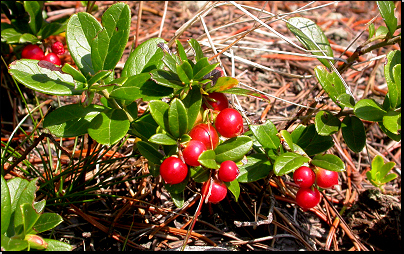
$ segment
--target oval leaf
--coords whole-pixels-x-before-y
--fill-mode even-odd
[[[152,135],[149,140],[149,142],[150,142],[163,145],[176,145],[177,143],[177,141],[171,137],[166,134],[158,133],[153,135]]]
[[[219,167],[217,164],[215,159],[216,155],[214,151],[212,150],[207,150],[203,152],[202,152],[199,157],[198,160],[204,167],[212,169],[218,169]]]
[[[363,99],[359,101],[355,104],[354,110],[354,114],[358,117],[364,120],[371,121],[375,121],[379,122],[383,121],[383,117],[388,113],[382,108],[382,106],[378,104],[375,100],[371,99]]]
[[[1,234],[3,235],[6,231],[8,227],[10,222],[11,212],[11,199],[9,189],[7,184],[3,176],[1,174]]]
[[[361,152],[364,147],[366,144],[366,134],[364,126],[362,122],[358,117],[354,116],[346,116],[343,120],[342,122],[341,129],[343,137],[348,147],[353,151],[357,153]]]
[[[236,179],[231,182],[224,182],[227,187],[228,190],[234,195],[236,203],[238,200],[238,198],[240,194],[240,187],[237,179]]]
[[[331,136],[322,136],[317,133],[314,124],[309,124],[303,131],[296,142],[295,143],[306,152],[307,155],[310,156],[326,151],[334,145],[334,142]],[[293,134],[292,137],[293,139]]]
[[[188,93],[186,97],[182,101],[184,105],[187,110],[188,120],[188,125],[187,132],[191,130],[194,125],[200,111],[202,103],[202,96],[199,90],[200,89],[193,89],[188,92]]]
[[[109,109],[102,112],[95,117],[91,122],[88,128],[88,132],[91,137],[95,140],[101,144],[107,145],[111,145],[117,142],[125,136],[129,129],[130,123],[125,112],[120,109]]]
[[[332,171],[340,172],[345,170],[345,165],[342,160],[338,157],[332,154],[326,154],[322,155],[316,155],[311,162],[311,164],[324,169]]]
[[[241,160],[246,153],[251,149],[253,143],[251,138],[247,136],[237,136],[239,137],[232,138],[227,140],[221,144],[217,146],[215,150],[214,150],[216,154],[216,160],[219,164],[227,160],[237,161]]]
[[[277,149],[280,145],[280,140],[278,136],[277,137],[278,132],[275,126],[271,121],[268,121],[261,125],[250,125],[249,127],[258,141],[264,148],[271,149]]]
[[[246,157],[247,163],[239,167],[240,174],[237,178],[238,182],[248,183],[249,182],[254,182],[264,178],[268,176],[268,175],[271,169],[272,171],[272,166],[265,154],[253,154],[251,155]]]
[[[328,72],[328,70],[323,66],[316,66],[314,69],[317,78],[322,87],[330,97],[336,104],[342,108],[343,108],[344,105],[337,99],[339,98],[344,94],[346,94],[346,89],[344,85],[338,75],[334,72]]]
[[[139,151],[147,160],[156,164],[161,164],[164,157],[153,145],[148,142],[143,141],[139,141],[136,143],[139,150]]]
[[[384,67],[384,71],[385,77],[387,83],[390,102],[391,108],[395,108],[401,105],[401,51],[395,50],[388,53],[387,58],[387,62]]]
[[[331,113],[325,111],[321,111],[316,114],[315,119],[315,124],[316,130],[318,134],[324,136],[328,136],[334,133],[338,132],[339,129],[341,124],[340,120]]]
[[[64,242],[59,241],[51,239],[44,238],[44,240],[47,244],[47,251],[72,251],[73,248],[74,247]]]
[[[397,19],[394,15],[394,12],[395,6],[393,1],[376,1],[380,12],[382,17],[385,22],[385,23],[388,28],[391,35],[393,35],[397,27]]]
[[[301,166],[305,163],[309,161],[309,158],[307,158],[295,153],[288,152],[283,154],[282,154],[275,160],[274,165],[274,169],[273,167],[274,172],[277,176],[281,176],[289,173],[292,172]]]
[[[177,98],[174,98],[171,102],[168,112],[168,116],[169,128],[171,134],[176,138],[178,138],[182,136],[182,135],[186,133],[188,126],[188,120],[187,111],[182,101]]]
[[[170,87],[174,89],[180,89],[184,87],[181,80],[180,79],[177,74],[170,71],[161,70],[159,69],[155,69],[150,72],[152,80],[158,84],[163,86]]]
[[[167,131],[169,130],[168,121],[168,115],[169,105],[166,103],[162,101],[156,100],[151,100],[149,104],[149,108],[152,116],[155,121],[163,130]]]
[[[387,130],[397,135],[401,129],[401,112],[389,111],[383,118],[383,124]]]

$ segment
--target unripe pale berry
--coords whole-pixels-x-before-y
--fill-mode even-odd
[[[186,177],[188,173],[188,168],[186,164],[180,159],[176,157],[171,156],[171,157],[166,158],[160,166],[160,174],[164,180],[167,184],[177,184],[182,182]]]
[[[229,160],[221,163],[218,174],[218,178],[222,181],[226,182],[230,182],[236,179],[239,174],[239,170],[238,167],[234,161]]]

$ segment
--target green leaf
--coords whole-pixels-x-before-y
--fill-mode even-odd
[[[9,66],[9,73],[17,80],[29,88],[46,94],[57,95],[78,95],[82,93],[82,90],[75,90],[75,83],[71,75],[62,73],[59,70],[55,71],[47,68],[43,68],[38,65],[39,61],[31,59],[22,59],[13,62]],[[51,67],[59,68],[54,65],[48,62],[42,61],[41,62],[49,63]]]
[[[401,140],[401,131],[399,131],[399,134],[395,134],[390,131],[384,126],[383,122],[378,122],[378,124],[380,128],[387,136],[393,140],[394,140],[398,142]]]
[[[340,95],[339,95],[336,100],[336,101],[339,105],[351,108],[354,108],[355,104],[355,100],[354,99],[351,95],[345,93]]]
[[[54,228],[58,225],[63,222],[63,218],[59,215],[55,213],[44,213],[43,215],[42,213],[32,228],[32,231],[28,232],[28,234],[34,234],[40,233],[45,231],[50,230]]]
[[[163,130],[168,131],[169,129],[168,121],[168,117],[169,105],[166,103],[162,101],[156,100],[151,100],[149,104],[149,108],[152,116],[155,121]]]
[[[327,38],[321,29],[316,23],[309,19],[300,17],[293,17],[288,20],[287,25],[288,28],[307,49],[312,50],[317,52],[312,52],[313,55],[325,56],[333,57],[333,52],[330,46],[329,42]],[[332,68],[328,60],[322,58],[317,59],[324,65],[328,68]],[[318,52],[320,49],[325,54]],[[333,61],[330,62],[333,63]]]
[[[35,210],[39,213],[42,213],[43,212],[46,205],[46,200],[44,199],[38,202],[34,202],[33,206]]]
[[[207,168],[214,169],[218,169],[219,167],[216,162],[215,159],[216,155],[214,151],[212,150],[207,150],[203,152],[202,152],[199,157],[198,160],[201,164],[202,165]]]
[[[170,193],[171,197],[173,200],[173,201],[177,208],[180,208],[184,206],[184,201],[185,203],[184,197],[184,193],[182,192],[180,193]]]
[[[246,157],[247,163],[239,167],[239,171],[240,171],[239,175],[237,178],[238,182],[248,183],[250,182],[254,182],[264,178],[268,176],[269,172],[271,171],[273,167],[268,159],[265,154],[253,154]]]
[[[399,134],[399,130],[401,130],[401,109],[400,112],[392,111],[388,111],[386,115],[383,118],[383,124],[387,130],[397,135]]]
[[[28,248],[28,243],[27,241],[13,238],[10,238],[3,234],[1,236],[1,245],[2,251],[20,251],[24,250]]]
[[[199,61],[196,64],[193,68],[194,77],[192,78],[195,80],[199,80],[203,79],[204,76],[208,74],[216,68],[219,64],[220,63],[217,63],[210,65],[206,56]]]
[[[231,77],[219,77],[214,86],[205,90],[209,93],[215,92],[219,92],[226,91],[227,94],[229,91],[229,89],[233,88],[232,92],[234,94],[240,93],[240,91],[243,92],[247,93],[250,92],[249,90],[238,88],[238,90],[235,90],[234,87],[238,85],[239,83],[240,82],[236,79]]]
[[[251,149],[253,143],[251,138],[247,136],[239,136],[227,140],[224,142],[218,145],[214,151],[215,151],[216,155],[216,160],[219,164],[227,160],[237,161],[241,160],[246,153]]]
[[[387,27],[383,26],[379,26],[375,33],[375,36],[385,36],[389,33],[389,29]]]
[[[6,231],[8,227],[10,222],[11,212],[11,199],[9,189],[7,184],[2,174],[1,176],[1,234],[3,235]]]
[[[183,62],[187,62],[188,59],[187,58],[186,52],[185,52],[184,48],[181,43],[178,39],[176,39],[177,51],[177,52],[179,56],[182,61]]]
[[[174,89],[180,89],[184,87],[181,80],[180,79],[177,74],[170,71],[161,70],[159,69],[155,69],[150,72],[152,80],[158,84],[163,86],[170,87]]]
[[[69,64],[67,63],[65,63],[62,68],[62,71],[68,74],[72,75],[73,79],[82,83],[87,83],[87,80],[85,76],[79,71]]]
[[[332,171],[340,172],[345,170],[345,165],[343,161],[338,157],[332,154],[326,154],[322,155],[316,155],[311,162],[311,164],[324,169]]]
[[[40,34],[41,38],[47,38],[53,35],[57,35],[66,31],[66,28],[68,20],[64,20],[63,22],[54,21],[50,23],[43,23],[43,25],[41,29],[38,34],[39,36]]]
[[[28,14],[30,18],[28,23],[33,33],[33,34],[38,35],[38,33],[42,26],[43,21],[42,12],[43,6],[43,2],[39,1],[24,1],[24,7]]]
[[[7,181],[7,184],[10,195],[11,207],[11,212],[10,210],[11,215],[15,210],[17,206],[18,201],[21,195],[21,194],[28,184],[30,182],[25,179],[20,178],[16,177]]]
[[[191,45],[191,46],[193,49],[195,53],[195,58],[196,62],[197,62],[204,57],[202,49],[200,45],[197,40],[196,40],[192,38],[187,42]]]
[[[130,27],[131,23],[131,12],[129,6],[123,2],[114,4],[106,10],[102,17],[102,22],[104,29],[97,34],[92,43],[91,48],[91,57],[93,66],[95,72],[102,70],[112,70],[120,60],[129,38]]]
[[[190,176],[195,182],[200,183],[206,182],[209,179],[210,175],[210,170],[205,168],[201,166],[197,166],[199,167],[191,167],[190,170]]]
[[[179,57],[174,54],[171,55],[167,53],[165,54],[164,54],[162,59],[164,64],[168,67],[169,71],[173,72],[173,73],[177,74],[177,65],[181,64],[181,59],[180,61]]]
[[[387,53],[387,63],[384,67],[384,73],[388,88],[388,93],[390,100],[390,104],[392,108],[396,108],[401,106],[401,50],[395,50]]]
[[[390,170],[395,166],[395,162],[390,162],[384,163],[384,162],[383,158],[379,155],[377,155],[372,161],[371,166],[371,170],[366,173],[366,175],[368,179],[375,187],[382,188],[384,184],[396,178],[397,176],[396,174],[392,173],[388,175],[387,175]]]
[[[188,80],[192,80],[193,78],[193,69],[191,65],[188,61],[185,62],[180,65],[181,68],[185,73],[188,79]],[[187,79],[181,79],[181,76],[180,79],[186,83],[189,83],[185,81]],[[178,68],[177,67],[177,71],[178,73]],[[179,74],[180,77],[180,73],[177,74]]]
[[[92,104],[86,107],[79,104],[70,104],[58,108],[47,115],[43,123],[43,127],[49,129],[51,133],[57,136],[62,137],[74,137],[82,135],[87,133],[89,127],[92,120],[103,111],[107,110],[107,108],[103,106]]]
[[[150,161],[156,164],[161,164],[164,157],[153,145],[148,142],[142,141],[138,141],[137,143],[137,147],[142,155],[149,161]]]
[[[128,131],[130,124],[126,114],[122,109],[108,109],[95,116],[88,127],[88,134],[95,140],[100,144],[109,145],[113,145],[125,136]]]
[[[314,69],[315,74],[318,80],[322,87],[330,97],[339,107],[343,108],[344,105],[338,99],[344,94],[346,94],[346,88],[337,74],[338,73],[332,72],[331,73],[323,66],[316,66]]]
[[[70,55],[71,55],[75,63],[82,73],[87,77],[90,75],[94,75],[95,73],[92,62],[91,55],[91,46],[94,39],[97,35],[102,29],[102,27],[95,17],[85,12],[81,12],[71,16],[67,24],[66,33],[66,40]]]
[[[328,136],[334,133],[338,132],[339,128],[340,128],[341,124],[340,120],[331,113],[329,112],[324,111],[320,111],[316,114],[315,119],[315,124],[316,130],[318,134],[324,136]]]
[[[281,129],[280,134],[282,137],[284,139],[291,150],[292,151],[294,151],[294,146],[292,137],[288,131],[286,130],[282,130]]]
[[[182,69],[181,65],[176,65],[176,72],[178,75],[183,84],[188,84],[190,83],[190,79],[188,77],[187,73]],[[188,64],[189,66],[189,63]]]
[[[292,172],[301,166],[305,163],[309,161],[309,158],[304,157],[298,154],[290,152],[289,152],[282,154],[275,160],[273,168],[274,172],[277,176],[281,176],[289,173]]]
[[[188,126],[187,131],[191,130],[196,120],[201,108],[202,102],[202,96],[199,90],[200,89],[193,89],[188,92],[188,93],[186,97],[182,101],[184,105],[187,110],[188,120]]]
[[[72,251],[73,248],[74,247],[66,243],[59,241],[51,239],[44,238],[45,241],[48,245],[46,251]]]
[[[33,204],[25,203],[20,206],[22,213],[22,214],[24,229],[25,234],[28,234],[31,230],[33,226],[37,221],[40,216],[40,214],[33,208]]]
[[[188,174],[186,178],[180,183],[176,184],[166,184],[165,182],[164,186],[170,193],[171,194],[176,194],[183,193],[188,183],[189,179],[189,171]]]
[[[126,61],[122,71],[122,77],[128,77],[139,74],[143,72],[148,72],[154,69],[161,69],[163,66],[162,58],[164,57],[164,52],[156,45],[161,42],[166,42],[160,38],[152,38],[142,43],[137,47],[130,53],[128,58]]]
[[[366,134],[365,129],[363,123],[358,117],[354,116],[346,116],[343,120],[341,125],[341,129],[344,140],[348,147],[353,151],[357,153],[361,152],[362,150],[366,144]]]
[[[167,135],[167,134],[158,133],[151,136],[148,141],[152,143],[164,145],[176,145],[177,143],[177,141],[173,138]]]
[[[363,99],[359,101],[355,104],[354,110],[354,114],[358,117],[364,120],[371,121],[375,121],[379,122],[383,121],[383,118],[387,113],[382,107],[379,103],[372,99]]]
[[[397,19],[394,15],[394,12],[395,6],[393,1],[376,1],[380,12],[384,20],[386,25],[388,28],[391,35],[394,33],[397,27]]]
[[[236,203],[237,201],[238,203],[238,199],[240,194],[240,187],[237,179],[236,179],[231,182],[224,182],[227,187],[228,190],[234,195]]]
[[[334,145],[334,142],[331,136],[322,136],[317,133],[314,124],[310,124],[304,130],[301,135],[295,143],[300,147],[306,152],[308,156],[310,156],[321,153],[326,151]],[[293,134],[292,137],[293,139]]]
[[[169,130],[173,137],[178,138],[179,138],[184,134],[186,133],[188,126],[188,121],[187,110],[182,102],[182,101],[177,98],[175,98],[171,101],[170,106],[168,112],[168,116]]]
[[[368,39],[372,38],[375,34],[375,27],[374,23],[372,23],[368,26],[368,30],[369,34]]]
[[[24,225],[23,213],[21,207],[25,204],[29,204],[32,206],[34,202],[35,198],[35,194],[38,188],[37,187],[36,183],[38,179],[39,178],[35,178],[28,183],[22,192],[17,202],[15,211],[14,216],[14,222],[15,228],[20,225]]]
[[[291,134],[293,142],[293,143],[297,143],[298,139],[300,138],[307,127],[303,125],[299,124],[301,125],[299,125],[293,130]]]
[[[158,125],[155,121],[150,113],[148,113],[143,115],[137,119],[132,123],[132,127],[131,131],[133,131],[136,137],[137,136],[141,138],[141,139],[148,140],[151,136],[155,134],[158,127]]]
[[[274,124],[270,121],[266,121],[264,124],[260,125],[250,125],[249,127],[258,141],[263,147],[263,148],[270,149],[277,149],[280,145],[280,140],[278,136],[277,137],[278,132]]]

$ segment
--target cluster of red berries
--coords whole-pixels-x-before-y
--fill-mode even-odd
[[[338,173],[334,171],[330,171],[322,168],[315,168],[314,171],[310,168],[305,166],[301,166],[301,167],[294,171],[293,177],[294,181],[300,188],[296,194],[296,201],[299,206],[304,210],[312,208],[318,204],[321,198],[321,195],[319,191],[314,185],[315,182],[318,187],[320,187],[324,189],[331,188],[338,183]]]
[[[217,114],[215,118],[214,126],[206,123],[197,123],[188,133],[191,139],[182,151],[182,159],[175,156],[167,157],[160,166],[160,174],[167,184],[177,184],[182,182],[186,177],[188,173],[188,166],[195,167],[201,165],[198,160],[200,155],[207,150],[213,150],[219,145],[219,135],[228,138],[236,137],[243,132],[243,120],[241,114],[236,110],[229,107],[229,102],[226,96],[222,93],[213,92],[208,95],[206,100]],[[208,202],[217,203],[224,199],[227,193],[227,188],[224,182],[230,182],[234,180],[238,177],[239,173],[238,167],[234,161],[227,160],[221,163],[218,172],[215,173],[211,182],[211,187],[207,186],[209,181],[205,182],[202,189],[209,187],[211,190],[208,196]],[[205,104],[204,109],[208,108]]]
[[[30,44],[24,47],[24,48],[21,55],[23,59],[29,59],[44,60],[60,66],[61,65],[61,61],[58,55],[62,55],[65,51],[64,46],[61,42],[57,41],[57,42],[53,43],[51,47],[52,52],[50,52],[45,55],[44,51],[37,45]]]

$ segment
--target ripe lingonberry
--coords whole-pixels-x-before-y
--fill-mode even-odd
[[[313,187],[309,188],[300,188],[296,194],[296,201],[297,203],[304,211],[314,207],[318,204],[321,198],[321,195],[317,188]]]
[[[239,135],[243,132],[243,119],[241,115],[237,110],[231,108],[227,108],[223,110],[217,115],[215,122],[215,126],[219,134],[220,134],[225,137],[230,138],[235,137]]]
[[[177,184],[183,181],[186,177],[188,173],[188,169],[186,164],[180,159],[176,157],[171,156],[171,157],[166,158],[160,166],[160,174],[167,184]]]
[[[192,139],[201,141],[205,145],[208,150],[211,150],[216,148],[219,142],[219,137],[215,128],[211,125],[201,123],[194,126],[189,133],[189,134]]]
[[[221,163],[218,174],[218,178],[222,181],[226,182],[230,182],[236,179],[239,174],[239,170],[238,167],[234,161],[229,160]]]
[[[224,109],[229,107],[229,102],[225,94],[217,92],[211,92],[207,97],[207,103],[210,104],[214,111],[221,111]],[[203,108],[205,109],[209,108],[204,104],[203,103]],[[216,101],[211,100],[209,99],[213,99]]]
[[[31,59],[42,60],[44,57],[45,56],[43,50],[37,45],[30,44],[26,46],[23,48],[21,56],[23,59]]]
[[[65,51],[64,46],[61,42],[57,41],[56,42],[52,44],[51,48],[53,53],[58,54],[56,55],[60,55],[64,54]]]
[[[227,193],[227,189],[226,185],[222,182],[218,180],[215,179],[211,181],[211,192],[209,197],[208,195],[208,202],[214,203],[215,204],[221,201],[226,197]],[[208,181],[203,184],[202,190],[209,187],[207,183],[208,183]]]
[[[324,189],[331,188],[335,185],[338,184],[338,173],[334,171],[327,170],[322,168],[316,168],[316,173],[315,171],[316,177],[316,182],[318,186]]]
[[[308,167],[304,166],[302,166],[300,167],[294,171],[293,176],[294,181],[299,187],[303,188],[307,188],[313,185],[315,181],[316,176],[312,169]]]
[[[61,65],[61,61],[59,57],[54,53],[49,53],[42,59],[44,60],[52,63],[56,65]]]
[[[190,166],[199,166],[200,164],[198,161],[198,159],[201,153],[207,150],[206,147],[203,142],[202,142],[198,140],[191,140],[183,151],[183,156],[185,163],[189,165]]]

